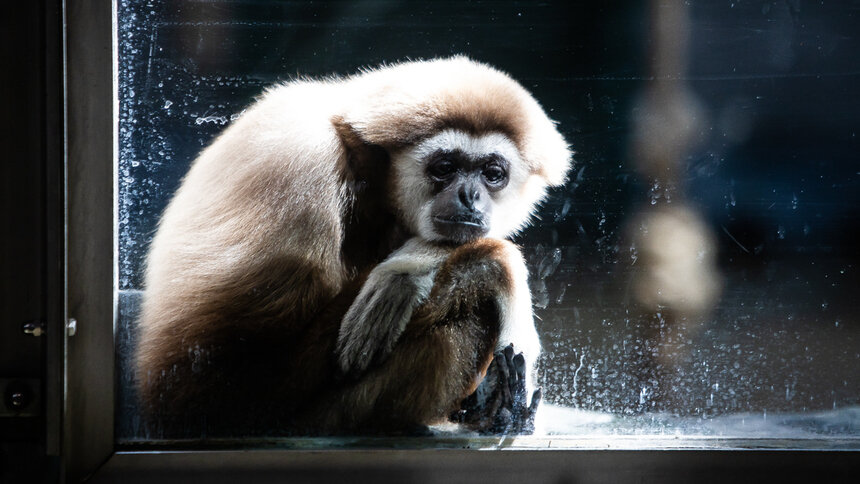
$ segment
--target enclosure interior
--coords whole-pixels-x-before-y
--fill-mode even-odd
[[[860,439],[860,329],[857,304],[860,185],[857,132],[860,107],[860,11],[846,2],[693,2],[685,11],[689,29],[683,70],[667,77],[654,69],[654,12],[641,2],[580,2],[458,1],[260,2],[244,0],[162,2],[151,0],[121,0],[117,6],[118,130],[117,204],[118,284],[116,439],[123,445],[160,440],[159,425],[142,417],[136,406],[130,367],[144,258],[160,214],[199,151],[241,114],[266,86],[297,77],[348,73],[384,62],[465,54],[509,73],[537,97],[574,149],[575,166],[565,187],[552,191],[535,224],[516,237],[528,261],[537,325],[545,351],[539,362],[539,383],[554,413],[546,430],[557,435],[662,435],[775,438]],[[657,228],[664,214],[705,241],[688,289],[702,287],[700,304],[689,307],[648,295],[650,277],[662,264],[646,252],[647,232],[666,231],[664,246],[681,243],[673,225]],[[669,179],[641,162],[641,137],[655,111],[642,101],[659,84],[678,94],[696,120]]]

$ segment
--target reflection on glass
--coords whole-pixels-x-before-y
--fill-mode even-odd
[[[538,364],[545,403],[540,423],[547,432],[570,436],[645,435],[840,439],[857,448],[860,390],[856,242],[860,225],[860,175],[857,170],[858,59],[858,21],[837,5],[715,4],[643,9],[635,1],[598,7],[561,4],[426,2],[284,2],[262,5],[239,1],[182,3],[123,0],[118,9],[120,141],[118,220],[120,319],[116,336],[120,371],[117,434],[121,443],[159,440],[158,423],[145,420],[137,413],[129,371],[142,262],[160,213],[196,154],[243,110],[266,85],[300,74],[346,73],[384,61],[464,53],[508,71],[538,98],[576,149],[576,164],[565,187],[554,191],[535,226],[517,238],[530,263],[530,282],[544,353]]]

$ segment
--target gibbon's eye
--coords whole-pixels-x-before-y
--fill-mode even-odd
[[[507,180],[507,172],[504,166],[497,161],[492,161],[483,166],[482,175],[486,182],[490,185],[496,186],[504,184]]]
[[[428,165],[427,170],[428,174],[433,178],[437,180],[443,180],[448,178],[457,171],[457,167],[455,163],[449,159],[445,158],[442,158],[435,160]]]

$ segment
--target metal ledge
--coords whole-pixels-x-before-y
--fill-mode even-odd
[[[500,436],[382,437],[310,437],[234,439],[230,438],[146,441],[128,441],[120,444],[119,450],[123,452],[198,451],[223,451],[274,450],[290,451],[385,450],[446,450],[461,449],[487,451],[498,450],[531,451],[565,450],[576,451],[605,450],[642,451],[671,450],[726,451],[751,450],[816,451],[857,451],[860,447],[860,437],[801,439],[775,438],[735,438],[708,436],[634,436],[628,435],[606,436]]]
[[[740,482],[771,482],[777,479],[786,482],[852,482],[858,469],[858,454],[854,452],[822,451],[712,451],[690,450],[668,451],[662,450],[640,451],[619,450],[480,452],[456,450],[354,450],[298,451],[257,450],[253,451],[157,452],[118,452],[88,481],[95,484],[118,482],[130,484],[156,482],[160,484],[196,482],[218,483],[229,482],[313,482],[436,483],[476,482],[567,483],[611,482],[627,483],[658,482],[664,483],[687,482],[705,483],[732,480]]]

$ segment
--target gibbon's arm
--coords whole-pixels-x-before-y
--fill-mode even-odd
[[[517,286],[526,283],[521,277],[525,268],[520,253],[512,243],[503,240],[483,238],[452,249],[439,266],[425,301],[416,308],[387,358],[368,368],[361,378],[349,382],[321,407],[323,432],[385,432],[444,422],[461,409],[461,401],[476,390],[494,359],[494,354],[505,333],[524,333],[530,327],[534,340],[525,333],[520,348],[514,343],[515,350],[526,353],[514,362],[522,400],[519,407],[530,413],[523,415],[527,421],[533,411],[524,400],[528,395],[535,406],[540,393],[533,394],[523,387],[535,354],[525,352],[538,341],[532,321],[513,321],[509,310],[519,293]],[[467,425],[476,423],[491,431],[499,406],[487,408],[479,410],[481,422],[463,420]],[[410,244],[406,252],[417,248]]]
[[[339,333],[337,345],[338,365],[343,373],[354,376],[365,371],[372,364],[378,364],[389,354],[415,311],[427,298],[431,290],[438,269],[450,252],[448,248],[428,243],[417,237],[411,239],[372,270],[356,298],[343,318]]]
[[[433,244],[416,237],[411,239],[373,269],[343,319],[340,327],[336,349],[338,366],[345,375],[357,376],[373,365],[378,365],[388,357],[416,310],[424,304],[434,286],[438,269],[458,251],[447,246]],[[528,286],[528,272],[520,252],[512,243],[496,239],[481,239],[488,243],[497,244],[499,248],[494,253],[496,258],[503,261],[506,273],[511,277],[510,293],[498,298],[496,302],[500,321],[495,351],[501,351],[511,343],[523,353],[526,361],[525,386],[529,396],[534,390],[534,365],[541,350],[533,320],[531,296]],[[496,281],[480,280],[484,286],[496,287]]]

